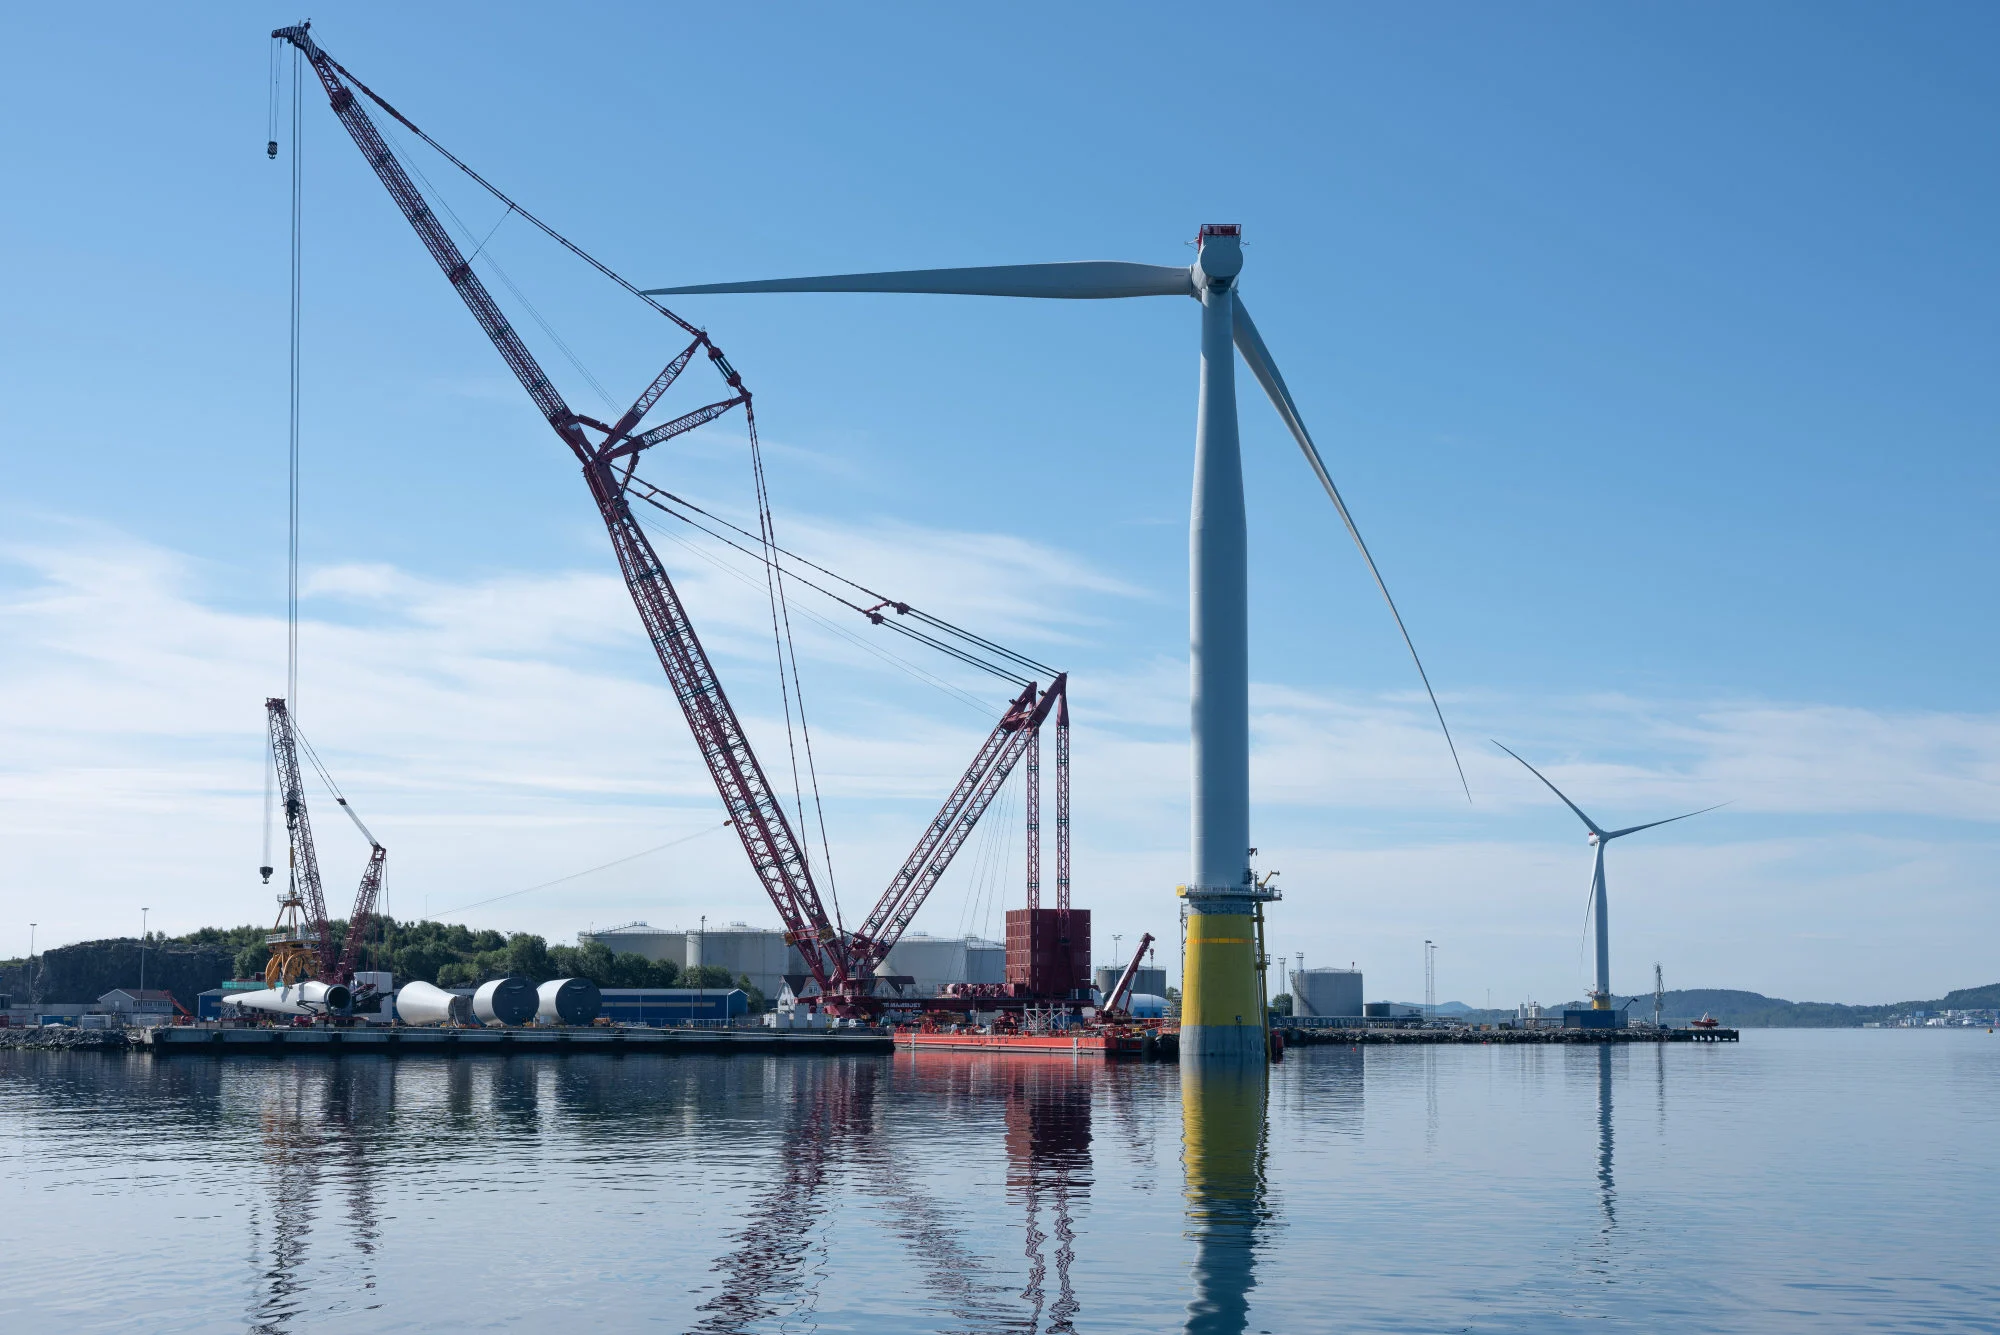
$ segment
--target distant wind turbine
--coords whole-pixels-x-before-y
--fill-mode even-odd
[[[1605,845],[1612,840],[1718,809],[1724,803],[1666,819],[1610,831],[1601,828],[1544,775],[1516,753],[1495,740],[1494,744],[1521,763],[1577,815],[1588,831],[1587,841],[1594,850],[1591,897],[1596,920],[1596,985],[1590,996],[1592,1009],[1610,1010],[1611,1004],[1605,863]]]

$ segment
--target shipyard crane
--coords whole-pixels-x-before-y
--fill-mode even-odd
[[[361,878],[344,942],[336,952],[306,801],[299,753],[301,742],[285,699],[274,697],[266,700],[270,748],[285,816],[289,848],[289,880],[278,923],[266,939],[271,951],[266,970],[266,981],[279,989],[309,978],[342,985],[350,981],[359,962],[363,939],[372,921],[382,882],[387,853],[321,769],[338,803],[369,842],[371,852]],[[273,867],[260,868],[267,883]]]
[[[759,457],[752,393],[710,336],[645,294],[493,187],[327,54],[310,35],[310,21],[272,31],[312,66],[333,110],[403,215],[550,427],[579,463],[625,582],[747,858],[822,994],[836,1013],[863,1014],[872,1008],[873,969],[887,955],[1024,753],[1038,758],[1040,727],[1055,709],[1058,733],[1058,907],[1068,908],[1068,722],[1065,680],[1058,675],[1046,691],[1030,681],[996,726],[875,907],[855,932],[843,932],[826,911],[804,843],[794,830],[664,566],[629,503],[633,494],[651,502],[657,490],[634,475],[640,456],[647,450],[741,408],[754,460]],[[518,334],[381,134],[361,102],[365,98],[527,221],[672,323],[689,340],[618,419],[608,423],[573,410]],[[724,385],[721,397],[644,430],[641,424],[697,357],[704,358]],[[758,462],[761,559],[782,579]],[[1037,892],[1038,852],[1031,862],[1031,894]]]

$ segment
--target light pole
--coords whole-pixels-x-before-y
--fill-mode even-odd
[[[36,967],[35,936],[38,924],[31,921],[31,945],[28,963],[28,990],[31,1009],[39,1009],[38,982]]]
[[[1424,965],[1425,993],[1424,1006],[1426,1022],[1434,1017],[1435,1006],[1434,963],[1435,943],[1427,938],[1424,943],[1425,961]]]
[[[140,942],[140,993],[144,993],[146,980],[146,952],[148,931],[147,926],[149,911],[148,907],[142,906],[142,932]]]

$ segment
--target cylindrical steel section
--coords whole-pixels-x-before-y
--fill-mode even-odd
[[[1192,885],[1202,889],[1236,889],[1249,881],[1249,756],[1247,610],[1247,530],[1234,384],[1233,297],[1225,283],[1211,283],[1204,294],[1190,562],[1192,737]]]
[[[562,978],[543,983],[538,990],[537,1022],[546,1025],[589,1025],[598,1017],[603,1006],[599,988],[587,978]]]
[[[413,981],[404,985],[395,996],[396,1017],[405,1025],[472,1024],[471,999],[439,988],[427,982]]]
[[[293,1015],[318,1015],[343,1013],[351,1007],[352,999],[350,989],[341,984],[329,984],[315,980],[310,980],[284,987],[248,992],[224,999],[224,1005],[271,1013]]]
[[[489,1026],[511,1026],[524,1024],[535,1018],[539,1005],[537,990],[528,979],[518,976],[509,976],[483,983],[476,991],[472,1000],[473,1014],[478,1021]]]

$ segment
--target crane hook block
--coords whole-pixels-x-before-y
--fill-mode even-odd
[[[259,868],[263,883],[268,884],[275,868],[267,865]]]

